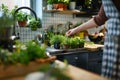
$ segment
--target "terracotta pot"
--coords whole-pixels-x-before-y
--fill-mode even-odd
[[[57,3],[59,4],[53,4],[53,8],[57,10],[63,10],[61,11],[66,10],[67,10],[67,6],[66,5],[62,3]]]
[[[18,21],[19,28],[20,27],[25,27],[27,25],[27,21]]]
[[[70,45],[66,44],[64,46],[65,49],[69,49],[70,47]]]

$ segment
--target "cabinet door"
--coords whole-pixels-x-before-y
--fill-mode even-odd
[[[66,59],[67,60],[69,64],[74,65],[74,66],[82,68],[87,69],[88,59],[88,53],[73,53],[75,54],[65,55],[64,54],[64,59]]]
[[[88,64],[88,70],[94,72],[98,74],[101,74],[101,70],[102,62],[102,56],[103,52],[101,51],[97,52],[89,53]]]
[[[100,74],[101,72],[102,58],[102,56],[103,52],[101,51],[97,51],[95,52],[83,52],[70,54],[66,54],[57,56],[59,60],[62,60],[62,62],[65,58],[68,62],[68,63],[74,66],[82,68],[90,71],[95,73]]]

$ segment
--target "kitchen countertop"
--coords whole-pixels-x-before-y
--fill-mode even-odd
[[[47,55],[49,56],[53,55],[52,56],[60,55],[67,54],[79,53],[82,52],[80,53],[85,52],[87,52],[98,51],[103,49],[104,45],[100,44],[85,44],[84,48],[68,49],[56,49],[48,47],[46,51],[47,51]]]
[[[92,73],[82,69],[69,65],[66,72],[65,73],[73,79],[71,80],[109,80],[105,78],[104,78],[99,75]],[[7,79],[4,80],[25,80],[25,76],[17,76],[19,77],[14,77]],[[55,63],[59,64],[59,66],[63,66],[64,64],[64,63],[58,60],[55,60]]]

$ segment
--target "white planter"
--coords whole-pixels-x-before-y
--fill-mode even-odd
[[[74,10],[76,7],[76,2],[70,2],[69,6],[70,10]]]
[[[52,10],[53,9],[53,5],[52,4],[48,4],[47,6],[47,10]]]

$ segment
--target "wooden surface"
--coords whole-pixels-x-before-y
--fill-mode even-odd
[[[68,69],[65,73],[71,77],[72,79],[73,80],[109,80],[105,78],[104,78],[99,75],[92,73],[82,69],[69,65],[68,68]],[[65,65],[63,63],[57,60],[55,62],[61,65]]]
[[[55,56],[58,55],[70,54],[77,53],[90,52],[98,51],[103,49],[104,47],[104,45],[100,44],[85,44],[84,48],[80,48],[70,49],[57,49],[51,48],[47,48],[47,52],[49,52],[48,56],[49,55]]]
[[[53,56],[45,59],[37,59],[37,61],[31,61],[28,65],[24,65],[19,63],[12,65],[0,65],[0,80],[1,80],[12,77],[17,76],[22,76],[27,74],[31,72],[38,71],[39,67],[43,64],[48,63],[55,61],[56,57],[57,56]],[[18,80],[17,78],[16,80]]]
[[[68,14],[87,14],[87,12],[76,10],[67,10],[63,11],[59,10],[44,10],[45,12],[54,13],[55,13]]]
[[[98,75],[84,70],[73,66],[69,65],[67,69],[67,71],[65,71],[65,74],[71,77],[72,79],[73,80],[109,80]],[[6,78],[5,80],[25,80],[25,75],[23,76],[14,77],[10,78]],[[64,66],[63,62],[59,61],[60,60],[55,60],[55,64],[56,62],[60,67]]]

